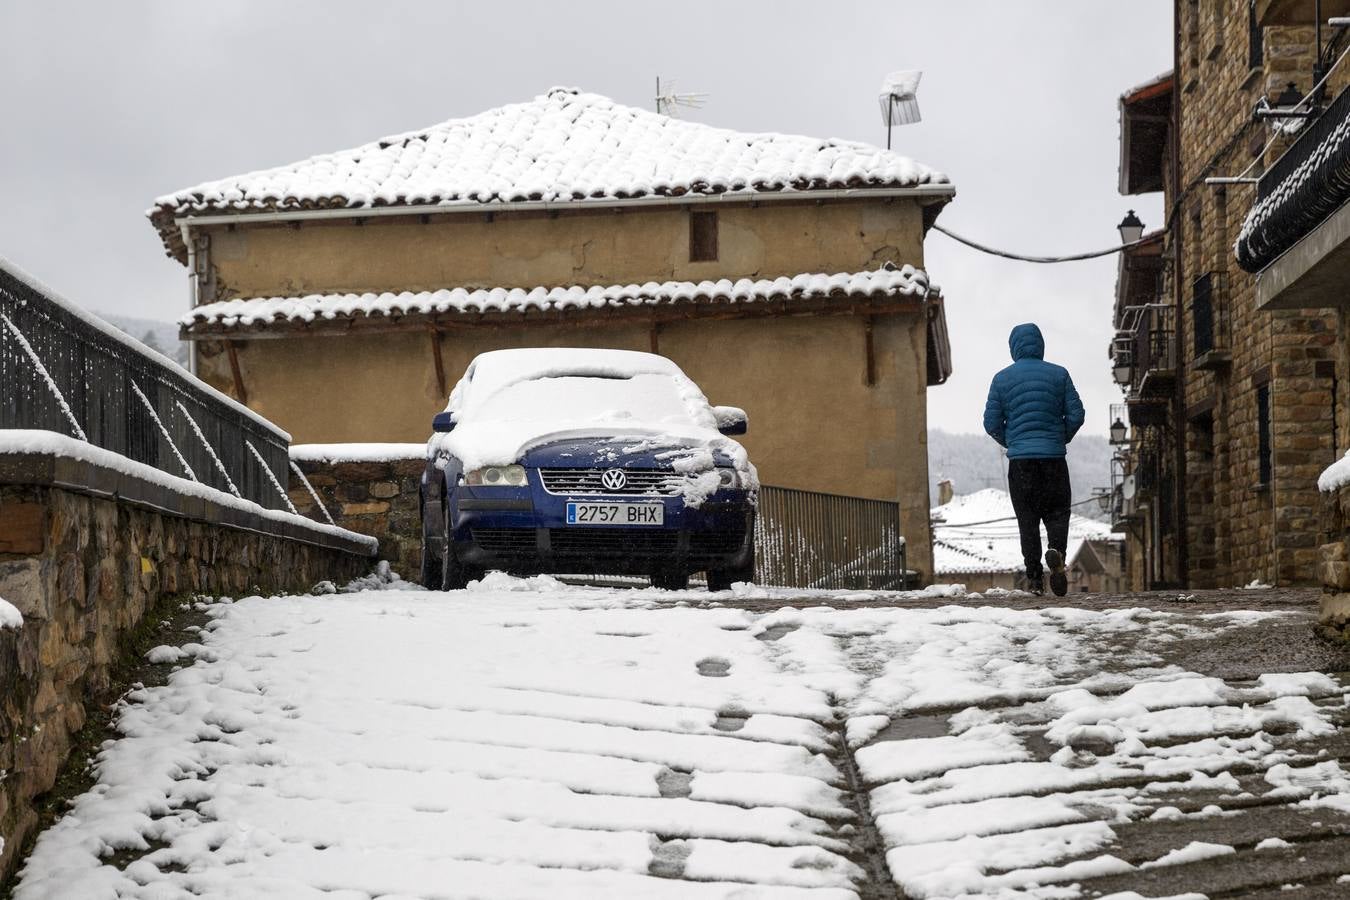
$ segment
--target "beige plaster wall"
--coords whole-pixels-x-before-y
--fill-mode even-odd
[[[560,214],[532,213],[431,216],[425,225],[417,217],[373,218],[364,224],[307,222],[297,227],[281,224],[209,228],[215,297],[222,298],[348,291],[426,290],[447,287],[520,287],[753,277],[874,269],[885,261],[923,266],[921,208],[913,200],[812,203],[785,203],[719,207],[719,260],[710,262],[689,262],[689,212],[679,207]]]
[[[659,351],[674,360],[701,386],[712,403],[743,406],[750,416],[750,432],[743,440],[765,484],[900,501],[912,568],[930,573],[925,397],[926,333],[922,314],[903,314],[875,320],[876,384],[866,386],[863,321],[849,316],[727,320],[691,320],[662,327]],[[238,343],[238,360],[251,407],[292,433],[295,442],[418,441],[428,437],[430,417],[446,403],[437,387],[429,333],[399,333],[255,340]],[[533,325],[509,329],[475,329],[442,335],[441,344],[448,382],[452,386],[477,352],[508,347],[577,346],[649,350],[647,327]],[[227,357],[220,353],[200,359],[200,376],[223,391],[234,391]]]

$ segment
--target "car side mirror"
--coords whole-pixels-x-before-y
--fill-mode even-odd
[[[435,415],[432,422],[433,431],[437,433],[447,433],[452,431],[456,424],[452,413],[448,411],[444,411]]]
[[[713,408],[718,430],[722,434],[728,436],[743,435],[747,433],[748,425],[748,418],[746,412],[741,408],[730,406],[718,406]]]

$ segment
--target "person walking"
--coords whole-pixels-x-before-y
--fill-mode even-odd
[[[1008,339],[1013,364],[999,371],[992,379],[984,413],[984,430],[1007,451],[1009,489],[1018,525],[1029,590],[1039,595],[1044,592],[1040,526],[1044,521],[1049,545],[1044,558],[1053,594],[1063,596],[1067,593],[1066,555],[1071,499],[1071,490],[1065,448],[1085,422],[1084,409],[1067,369],[1044,361],[1044,339],[1037,325],[1028,323],[1014,326]]]

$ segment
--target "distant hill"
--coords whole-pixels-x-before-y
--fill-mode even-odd
[[[106,313],[95,313],[101,318],[155,350],[176,361],[185,368],[188,362],[188,343],[179,340],[177,324],[158,320]]]
[[[930,496],[933,506],[937,501],[937,484],[943,477],[952,479],[956,494],[970,494],[985,488],[1006,489],[1007,462],[1000,447],[986,435],[952,433],[932,428],[928,434]],[[1090,499],[1094,488],[1108,486],[1111,449],[1107,438],[1093,435],[1079,435],[1070,443],[1067,457],[1074,502]],[[1103,515],[1095,504],[1084,504],[1073,509],[1078,514],[1099,519]]]

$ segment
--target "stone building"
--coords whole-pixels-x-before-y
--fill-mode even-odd
[[[752,424],[745,442],[766,484],[899,502],[911,567],[930,574],[926,442],[926,388],[943,382],[951,369],[942,299],[923,271],[924,234],[955,191],[943,174],[869,145],[777,134],[744,134],[635,109],[592,94],[556,89],[535,99],[281,167],[203,184],[159,199],[149,214],[170,255],[188,267],[195,307],[182,323],[199,376],[287,428],[299,443],[419,441],[470,358],[487,349],[526,346],[596,346],[656,351],[675,360],[715,402],[743,406]]]
[[[1275,106],[1291,84],[1303,94],[1313,87],[1317,34],[1313,24],[1314,3],[1179,0],[1176,6],[1175,69],[1121,96],[1120,192],[1125,195],[1163,192],[1166,219],[1148,240],[1122,254],[1116,294],[1113,364],[1125,391],[1124,416],[1131,429],[1112,466],[1117,522],[1127,532],[1132,586],[1229,587],[1254,581],[1283,585],[1311,583],[1318,553],[1318,475],[1336,456],[1335,314],[1323,305],[1281,310],[1260,299],[1255,278],[1236,263],[1233,251],[1254,193],[1252,181],[1292,143],[1260,108]]]
[[[1350,418],[1344,394],[1350,371],[1350,337],[1345,308],[1350,298],[1350,125],[1350,64],[1340,58],[1350,44],[1350,29],[1324,28],[1318,70],[1327,83],[1293,111],[1301,115],[1280,120],[1295,129],[1293,139],[1262,173],[1248,202],[1234,251],[1238,266],[1255,275],[1254,306],[1281,320],[1308,317],[1333,329],[1306,345],[1310,355],[1315,351],[1317,373],[1324,376],[1335,413],[1330,423],[1333,455],[1339,459],[1320,476],[1322,523],[1317,574],[1324,588],[1323,623],[1350,636],[1350,461],[1342,457],[1350,446]],[[1324,3],[1323,16],[1350,14],[1350,3]],[[1308,24],[1307,9],[1284,9],[1283,14],[1292,21]]]

